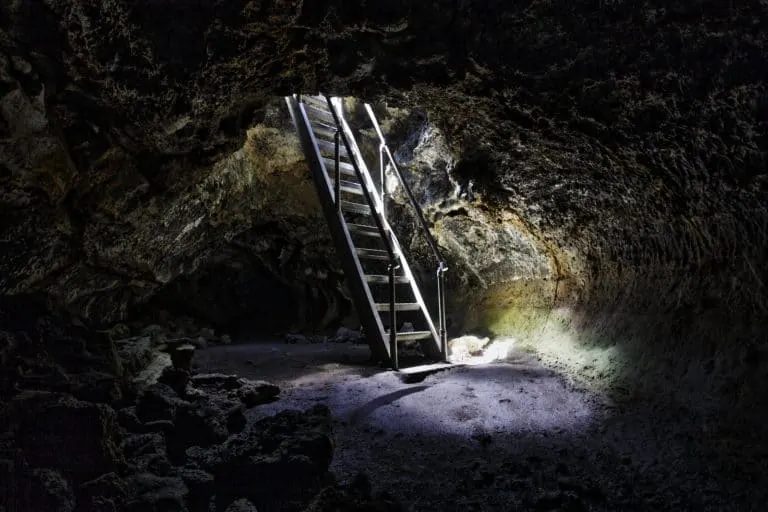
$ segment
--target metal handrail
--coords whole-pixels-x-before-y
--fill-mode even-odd
[[[419,224],[432,251],[438,262],[437,274],[438,298],[438,321],[440,332],[441,351],[444,360],[448,360],[447,345],[447,326],[445,306],[445,290],[444,273],[449,269],[430,231],[422,210],[394,158],[387,144],[377,119],[370,104],[365,103],[365,108],[373,125],[380,142],[380,163],[382,178],[382,204],[384,204],[384,181],[383,176],[384,172],[383,154],[387,155],[388,159],[407,195],[410,205],[414,208]]]
[[[381,149],[387,156],[391,164],[394,169],[399,181],[405,190],[411,206],[415,209],[420,226],[432,251],[439,262],[446,263],[430,231],[420,206],[416,200],[411,188],[405,180],[387,144],[379,124],[371,107],[370,104],[364,104],[379,139],[381,145]]]

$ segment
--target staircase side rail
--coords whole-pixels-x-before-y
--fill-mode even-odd
[[[320,201],[329,224],[329,228],[338,242],[343,239],[350,252],[349,257],[341,256],[345,272],[355,274],[359,279],[350,278],[354,284],[350,285],[350,289],[357,303],[367,303],[371,306],[360,311],[361,321],[371,337],[369,342],[374,353],[384,357],[389,357],[389,350],[381,351],[379,346],[371,340],[379,340],[383,343],[384,330],[379,317],[372,308],[374,301],[365,282],[361,278],[363,272],[357,257],[354,252],[354,245],[351,241],[342,215],[335,206],[335,199],[332,195],[332,186],[329,180],[329,174],[320,156],[320,152],[312,130],[310,121],[300,95],[295,94],[285,98],[290,112],[299,134],[299,140],[308,159],[312,176],[320,194]]]
[[[376,205],[367,186],[365,185],[366,181],[346,132],[343,128],[342,119],[333,104],[330,96],[324,95],[329,109],[334,119],[338,134],[343,143],[359,181],[363,185],[362,190],[365,199],[371,208],[376,226],[385,247],[389,261],[388,269],[389,289],[389,319],[390,323],[389,334],[389,343],[390,359],[394,369],[398,370],[397,343],[397,321],[395,289],[395,271],[399,265],[390,240],[381,217],[381,211],[377,211]],[[338,181],[338,144],[336,154],[337,177]],[[335,200],[339,201],[338,195]]]
[[[342,125],[339,116],[334,107],[329,96],[324,96],[328,104],[329,109],[333,117],[342,142],[349,156],[353,155],[352,148],[345,132],[341,127]],[[391,244],[387,236],[387,233],[381,220],[379,215],[371,215],[374,219],[377,229],[384,243],[385,247],[390,263],[397,261]],[[356,158],[350,158],[351,163],[360,182],[360,183],[366,183]],[[362,189],[366,202],[372,206],[375,204],[371,197],[370,193],[367,187],[363,185]]]

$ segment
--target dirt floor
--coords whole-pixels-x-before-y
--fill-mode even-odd
[[[235,373],[248,378],[270,380],[282,388],[279,401],[250,410],[258,418],[286,409],[305,409],[317,403],[326,404],[334,413],[337,450],[331,469],[341,481],[350,481],[359,471],[368,474],[375,490],[391,493],[411,511],[568,510],[740,510],[768,510],[768,486],[765,481],[765,458],[752,456],[753,463],[744,463],[744,443],[710,435],[705,424],[686,410],[651,403],[613,404],[606,397],[573,386],[555,372],[542,366],[534,355],[513,348],[502,362],[460,367],[430,375],[420,382],[406,384],[394,373],[367,364],[369,349],[361,345],[326,343],[297,345],[278,343],[235,344],[198,351],[196,362],[199,371]]]

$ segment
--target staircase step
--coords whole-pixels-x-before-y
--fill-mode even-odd
[[[368,236],[373,237],[380,238],[380,234],[376,226],[372,226],[356,224],[348,223],[347,226],[349,231],[352,233],[364,236]]]
[[[344,161],[340,161],[339,166],[340,174],[348,176],[357,177],[352,164]],[[330,176],[333,176],[335,172],[335,160],[332,158],[322,157],[322,159]]]
[[[300,100],[306,104],[326,110],[328,110],[328,105],[327,101],[324,97],[320,96],[302,96]]]
[[[364,215],[371,215],[371,209],[367,204],[358,203],[347,201],[341,200],[341,206],[342,210],[357,213]]]
[[[375,284],[389,284],[389,275],[365,275],[366,279],[368,283]],[[395,284],[405,284],[409,283],[408,277],[404,276],[395,276]]]
[[[420,305],[417,303],[395,303],[395,311],[416,311],[420,310]],[[376,303],[376,307],[377,311],[382,312],[388,312],[390,307],[390,303]]]
[[[362,186],[358,183],[348,181],[340,180],[340,188],[342,192],[363,196],[363,190]]]
[[[331,125],[335,125],[335,120],[332,114],[326,110],[309,105],[305,103],[304,107],[310,119],[318,119],[331,124]]]
[[[389,261],[389,257],[387,251],[375,249],[356,248],[356,251],[359,257],[375,260],[385,261]]]
[[[434,363],[399,369],[399,373],[405,376],[410,376],[423,375],[449,369],[462,367],[462,365],[443,362],[437,362],[439,363]]]
[[[330,153],[331,155],[335,155],[335,143],[327,141],[320,139],[316,139],[317,141],[318,147],[322,153],[323,152]],[[352,160],[349,156],[345,147],[340,142],[339,152],[340,158],[345,158],[348,160]]]
[[[408,341],[413,341],[418,340],[427,339],[432,337],[432,331],[408,331],[404,332],[397,332],[397,341],[401,342]]]
[[[334,121],[328,122],[322,120],[316,119],[310,119],[310,124],[313,129],[317,128],[324,129],[328,131],[334,131],[338,128]]]
[[[333,141],[336,133],[336,128],[323,124],[316,123],[312,125],[312,130],[315,135],[318,139],[322,138],[326,140]]]

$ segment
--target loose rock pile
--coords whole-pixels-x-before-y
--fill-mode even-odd
[[[280,389],[273,384],[221,374],[194,374],[192,360],[198,346],[185,337],[171,338],[161,326],[151,326],[131,336],[131,330],[120,327],[97,333],[81,327],[64,327],[53,317],[42,315],[27,322],[10,322],[0,331],[3,405],[0,411],[0,512],[55,511],[111,512],[122,511],[236,512],[274,510],[329,510],[322,503],[338,503],[350,496],[348,503],[371,501],[371,495],[336,486],[328,470],[334,450],[330,411],[322,405],[305,411],[285,411],[258,421],[248,420],[247,409],[278,399]],[[200,338],[213,339],[212,331]],[[329,493],[342,498],[322,498]]]

